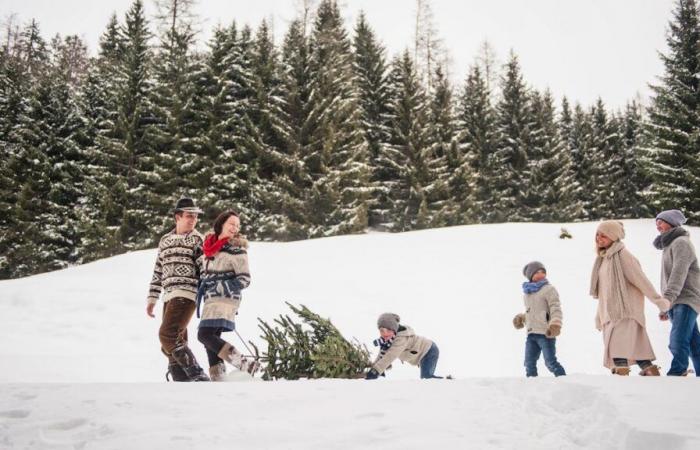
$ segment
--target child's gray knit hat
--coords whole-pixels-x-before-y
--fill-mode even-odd
[[[523,275],[529,280],[527,281],[532,281],[532,278],[537,271],[542,270],[546,272],[546,268],[541,262],[537,261],[532,261],[526,265],[523,269]]]
[[[384,328],[392,330],[395,332],[398,332],[400,318],[397,314],[391,313],[385,313],[380,315],[377,321],[377,328]]]

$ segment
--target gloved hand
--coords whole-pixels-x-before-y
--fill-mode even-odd
[[[525,321],[525,314],[520,313],[522,314],[517,314],[513,319],[513,324],[516,329],[520,329],[524,327]]]
[[[365,376],[365,380],[374,380],[378,378],[379,376],[378,372],[374,369],[370,369],[366,374]]]
[[[553,338],[560,335],[561,331],[561,327],[560,325],[552,324],[553,325],[549,325],[549,326],[545,333],[546,337],[551,338]]]

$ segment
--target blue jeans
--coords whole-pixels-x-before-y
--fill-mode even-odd
[[[429,350],[420,362],[421,379],[427,379],[436,378],[440,379],[444,377],[434,375],[437,363],[439,356],[439,350],[435,343],[432,344]]]
[[[673,356],[672,363],[667,375],[672,376],[676,376],[683,375],[689,367],[689,356],[692,361],[696,372],[696,376],[700,376],[700,342],[700,333],[698,329],[697,319],[698,315],[692,307],[684,304],[679,304],[674,306],[668,313],[670,319],[672,323],[670,338],[669,348]]]
[[[567,374],[556,358],[556,338],[548,338],[544,335],[531,333],[527,337],[525,349],[525,365],[527,377],[534,377],[538,376],[537,363],[541,352],[543,354],[546,367],[556,376],[562,376]]]

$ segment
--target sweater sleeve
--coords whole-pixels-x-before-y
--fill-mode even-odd
[[[158,300],[162,291],[162,274],[163,276],[160,247],[159,248],[154,268],[151,282],[149,288],[149,293],[147,299],[147,303],[151,304],[155,304]]]
[[[549,313],[549,320],[548,325],[558,325],[561,327],[563,323],[563,314],[560,301],[559,295],[557,290],[552,286],[551,290],[546,297]]]
[[[247,252],[238,255],[240,258],[240,264],[239,269],[236,274],[236,280],[239,284],[241,289],[247,288],[250,284],[251,280]]]
[[[663,296],[671,302],[674,302],[679,295],[685,284],[689,271],[691,265],[695,259],[695,255],[692,247],[688,240],[681,239],[677,239],[672,244],[670,248],[672,259],[672,267],[666,284],[666,288]]]
[[[620,254],[623,271],[625,277],[629,282],[640,290],[645,297],[649,299],[661,309],[662,309],[663,300],[661,296],[644,273],[638,260],[629,252],[625,250]]]
[[[396,338],[387,352],[382,356],[374,363],[373,368],[380,374],[384,373],[389,366],[395,361],[408,346],[408,338],[402,336]]]

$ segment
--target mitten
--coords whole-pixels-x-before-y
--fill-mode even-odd
[[[549,338],[553,338],[559,335],[560,335],[561,329],[561,325],[553,324],[551,324],[546,331],[545,335]]]
[[[365,376],[365,380],[373,380],[377,379],[379,375],[377,371],[374,369],[372,369],[368,371]]]
[[[520,313],[522,314],[517,314],[513,319],[513,324],[516,329],[520,329],[524,327],[525,321],[525,314]]]

